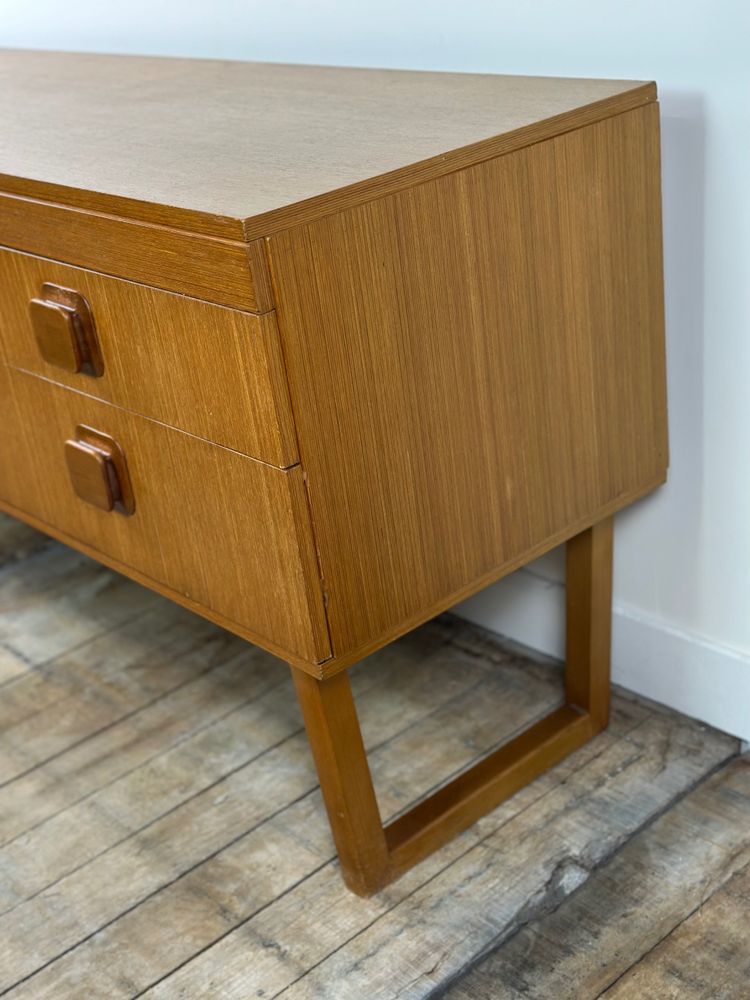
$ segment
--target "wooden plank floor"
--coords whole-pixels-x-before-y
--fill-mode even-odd
[[[531,921],[442,994],[451,1000],[487,1000],[493,998],[617,998],[747,998],[750,992],[750,758],[736,758],[693,789],[628,842],[589,878],[581,889],[548,914]]]
[[[733,996],[732,968],[748,962],[740,914],[748,900],[750,792],[747,761],[737,757],[737,740],[620,692],[609,729],[376,897],[365,901],[346,892],[340,878],[288,671],[280,662],[65,548],[0,518],[0,991],[14,998],[303,998],[540,997]],[[561,673],[446,615],[376,655],[351,673],[382,811],[388,818],[561,702]],[[726,992],[700,993],[701,975]],[[727,919],[737,922],[732,940],[720,930]],[[695,945],[705,937],[705,963]]]

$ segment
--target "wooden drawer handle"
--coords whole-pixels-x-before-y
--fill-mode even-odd
[[[32,324],[38,347],[43,359],[53,365],[72,373],[79,373],[97,377],[103,375],[104,367],[91,310],[87,301],[79,292],[46,282],[42,287],[41,297],[32,299],[29,306]]]
[[[131,515],[136,508],[124,453],[118,443],[109,436],[85,425],[80,425],[76,428],[75,437],[65,442],[65,457],[73,489],[80,499],[106,512],[115,511],[125,515]]]

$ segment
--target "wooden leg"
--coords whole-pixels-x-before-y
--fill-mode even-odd
[[[612,522],[610,518],[567,542],[567,620],[565,704],[463,773],[383,828],[347,675],[345,671],[323,681],[292,668],[297,691],[346,885],[359,895],[370,895],[403,873],[607,726],[610,688],[609,669],[611,604]]]
[[[291,668],[330,823],[344,878],[348,886],[359,895],[370,895],[388,882],[388,856],[382,824],[347,673],[343,671],[329,679],[320,681],[297,669]]]
[[[609,718],[613,532],[613,519],[609,518],[569,540],[566,549],[566,702],[587,712],[600,728],[606,728]]]

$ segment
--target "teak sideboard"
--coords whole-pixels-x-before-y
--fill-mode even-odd
[[[665,481],[667,464],[658,108],[654,83],[366,70],[209,61],[6,51],[0,55],[0,507],[277,655],[291,666],[344,877],[355,893],[373,893],[608,724],[613,514]],[[387,825],[381,823],[346,668],[426,620],[560,543],[567,543],[567,655],[564,705]]]

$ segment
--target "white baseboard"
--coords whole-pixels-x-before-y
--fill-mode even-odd
[[[615,683],[745,740],[750,742],[750,656],[650,618],[630,608],[615,603],[613,610],[612,676]],[[456,607],[454,612],[469,620],[547,654],[562,658],[564,651],[564,585],[522,569]]]

